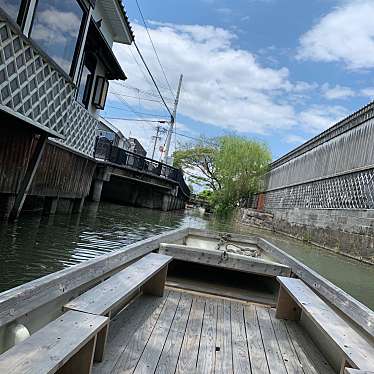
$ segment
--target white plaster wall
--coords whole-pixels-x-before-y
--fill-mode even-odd
[[[105,70],[103,64],[98,60],[97,62],[93,84],[91,92],[90,100],[89,101],[88,110],[90,113],[91,114],[97,118],[100,116],[101,110],[96,108],[92,103],[92,100],[94,93],[96,81],[96,77],[99,75],[101,76],[105,76]]]

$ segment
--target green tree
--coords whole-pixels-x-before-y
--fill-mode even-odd
[[[195,145],[189,144],[174,153],[174,165],[182,169],[192,183],[197,184],[211,191],[209,195],[209,201],[213,204],[216,211],[221,214],[225,214],[231,211],[235,207],[242,198],[247,198],[252,194],[258,192],[262,178],[266,172],[271,159],[271,155],[268,147],[264,143],[235,136],[224,136],[219,138],[204,140]]]
[[[215,153],[214,162],[215,167],[220,178],[221,189],[214,194],[213,199],[216,210],[221,213],[226,213],[236,206],[242,198],[247,198],[252,194],[258,192],[262,178],[268,169],[268,166],[271,160],[271,154],[266,144],[253,140],[243,138],[236,136],[224,136],[219,139],[219,147]]]
[[[213,196],[213,194],[214,194],[212,190],[207,189],[198,193],[197,196],[198,198],[207,202],[210,204],[211,204]]]
[[[174,161],[173,166],[183,169],[185,175],[187,175],[189,181],[192,183],[215,191],[221,188],[218,176],[217,177],[214,161],[215,154],[217,149],[217,146],[213,139],[210,141],[206,141],[202,139],[196,144],[184,144],[179,151],[174,152]]]

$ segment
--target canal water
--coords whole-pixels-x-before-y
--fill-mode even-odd
[[[208,219],[200,215],[198,211],[164,212],[122,206],[106,203],[87,205],[81,215],[42,217],[33,215],[21,217],[16,223],[0,225],[0,292],[48,274],[121,248],[132,243],[172,229],[189,226],[242,233],[261,235],[318,272],[331,281],[374,310],[374,266],[366,265],[342,256],[338,256],[320,248],[292,239],[266,231]]]

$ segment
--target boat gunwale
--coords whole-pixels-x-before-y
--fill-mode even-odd
[[[325,299],[346,316],[368,335],[372,339],[374,339],[374,312],[369,308],[349,294],[315,271],[267,240],[261,237],[257,237],[258,244],[260,248],[269,253],[285,264],[291,267],[293,273],[317,293]]]
[[[188,228],[180,228],[145,239],[128,245],[118,250],[44,276],[6,291],[0,293],[0,328],[47,304],[60,297],[69,294],[78,289],[85,290],[85,285],[88,290],[93,282],[103,279],[120,270],[131,262],[149,253],[158,249],[161,242],[182,240],[188,233]]]

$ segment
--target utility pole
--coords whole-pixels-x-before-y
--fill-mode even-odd
[[[164,156],[163,161],[164,163],[168,163],[168,159],[171,141],[175,123],[177,111],[177,107],[178,105],[181,88],[182,85],[183,75],[181,74],[179,81],[177,93],[176,98],[174,103],[174,107],[173,112],[171,118],[170,125],[167,136],[166,140]]]
[[[156,136],[152,136],[152,139],[154,139],[154,145],[152,155],[152,159],[154,159],[155,150],[156,150],[157,141],[161,139],[161,137],[159,135],[160,130],[161,126],[159,125],[157,125],[156,130]]]
[[[166,129],[159,125],[157,125],[156,128],[156,136],[152,136],[151,140],[152,139],[154,139],[154,145],[152,155],[152,159],[154,159],[155,149],[156,151],[157,141],[162,139],[160,135],[164,134],[166,131]],[[161,120],[157,122],[160,124],[163,124],[168,123],[170,122],[163,120]]]

